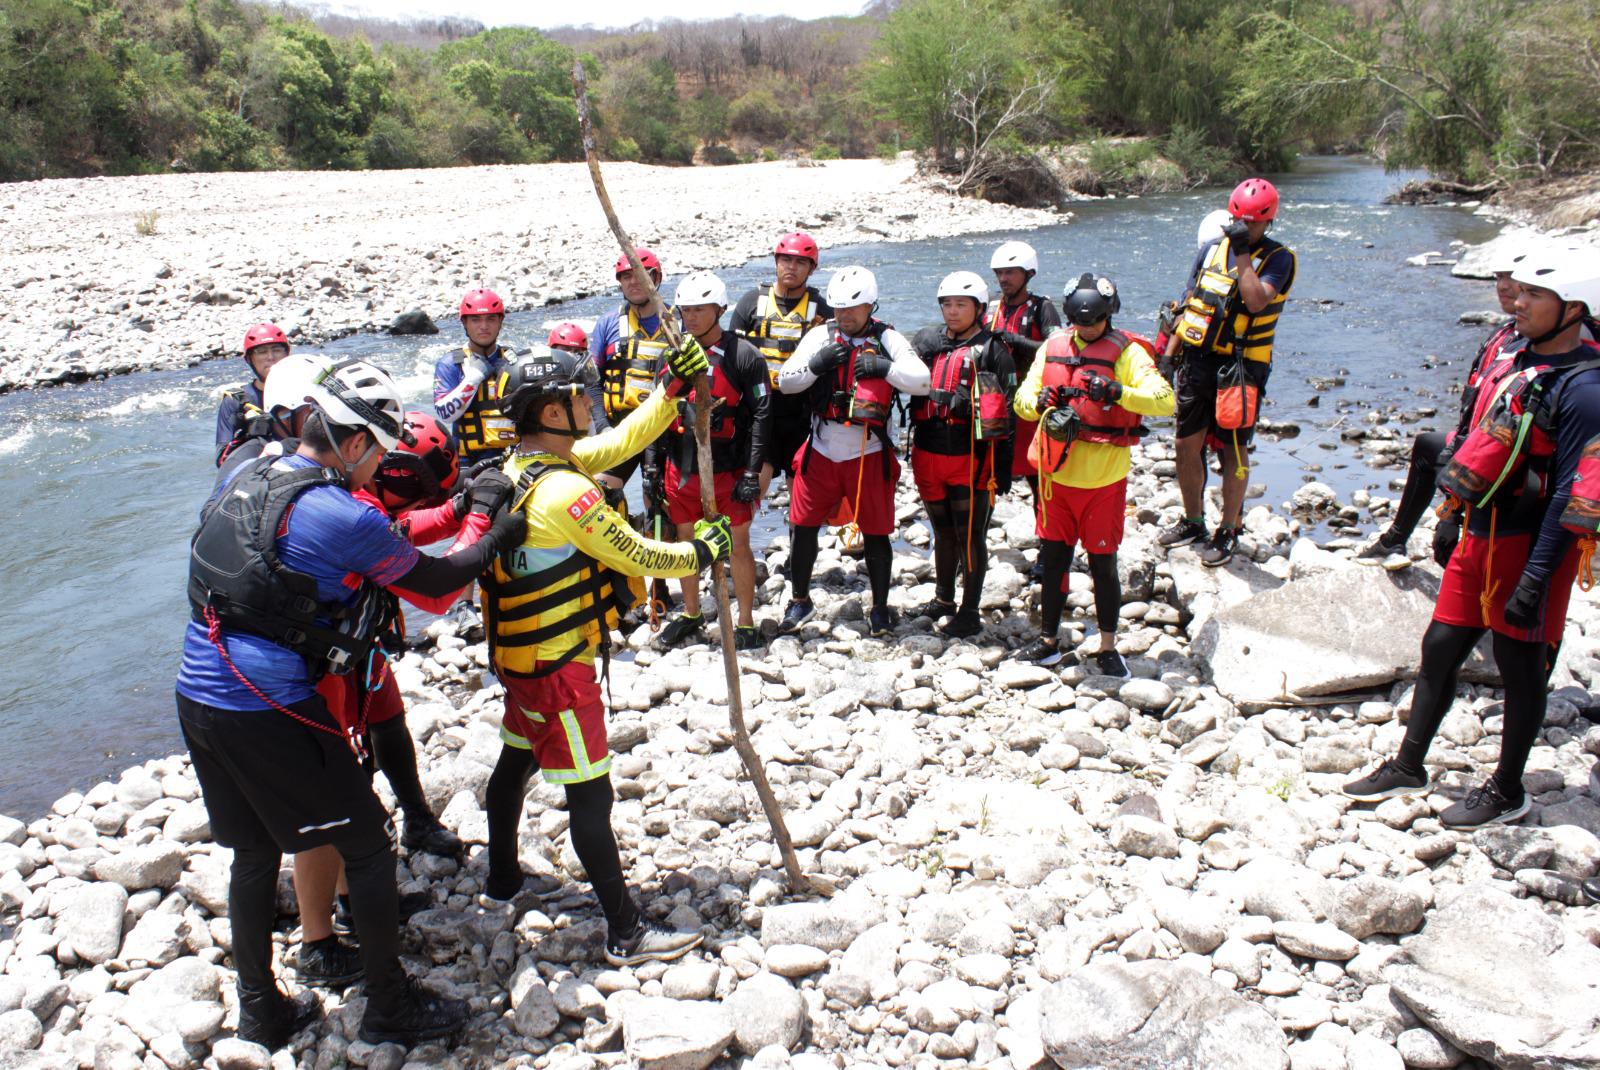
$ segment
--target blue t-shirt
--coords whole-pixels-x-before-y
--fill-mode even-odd
[[[1263,237],[1259,243],[1252,247],[1252,254],[1265,252],[1257,277],[1277,295],[1286,295],[1293,282],[1295,262],[1287,247],[1271,238]],[[1223,239],[1214,239],[1200,247],[1192,264],[1189,283],[1191,291],[1213,249]]]
[[[318,599],[343,604],[353,603],[362,577],[382,586],[394,583],[411,570],[419,552],[391,528],[390,520],[376,509],[353,498],[345,488],[321,484],[303,492],[296,499],[276,546],[285,566],[315,578]],[[265,638],[223,630],[222,642],[235,666],[257,688],[278,704],[290,705],[313,696],[316,682],[303,657]],[[192,620],[187,628],[176,688],[179,693],[199,703],[230,710],[254,710],[269,708],[228,667],[209,638],[205,623]],[[278,462],[290,468],[315,467],[315,460],[295,455]],[[229,482],[244,466],[229,472]]]
[[[215,445],[219,450],[233,439],[235,431],[235,424],[241,410],[241,405],[231,389],[220,401],[216,416]],[[258,408],[265,408],[261,391],[253,381],[239,388],[247,399]]]

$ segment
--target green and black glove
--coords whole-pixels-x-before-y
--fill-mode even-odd
[[[731,552],[732,543],[730,522],[726,516],[718,516],[713,519],[701,519],[695,523],[693,544],[695,548],[700,569],[705,569],[717,560],[727,558]]]

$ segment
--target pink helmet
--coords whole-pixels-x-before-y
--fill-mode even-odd
[[[654,272],[659,276],[662,271],[660,261],[652,251],[644,247],[636,247],[634,251],[643,267],[649,272]],[[628,257],[624,255],[619,257],[616,263],[614,274],[619,277],[632,268]]]
[[[462,299],[459,308],[459,315],[463,317],[471,315],[504,315],[505,309],[503,301],[494,291],[484,288],[479,288],[467,292]]]
[[[1239,183],[1230,197],[1228,210],[1235,219],[1247,221],[1268,221],[1275,218],[1279,205],[1279,194],[1270,182],[1261,178],[1251,178]]]
[[[242,349],[243,354],[247,357],[253,349],[263,345],[280,344],[286,346],[290,344],[286,335],[275,323],[263,322],[250,327],[245,334]]]
[[[579,348],[586,349],[588,344],[588,338],[584,330],[576,324],[568,322],[557,325],[550,333],[547,340],[547,345],[552,348],[561,347]]]
[[[796,231],[785,235],[776,243],[773,256],[788,255],[808,259],[816,266],[819,262],[819,249],[815,240],[808,233]]]

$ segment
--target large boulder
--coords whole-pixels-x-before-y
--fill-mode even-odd
[[[1048,990],[1044,999],[1043,1048],[1058,1067],[1103,1070],[1210,1070],[1225,1066],[1233,1070],[1287,1070],[1290,1062],[1282,1032],[1269,1012],[1220,987],[1194,970],[1171,962],[1149,961],[1129,963],[1107,958],[1090,964]]]
[[[98,964],[116,956],[122,945],[124,919],[128,901],[128,893],[122,886],[108,882],[97,882],[76,887],[53,897],[52,907],[57,907],[56,934],[84,962]]]
[[[413,309],[397,315],[389,327],[390,335],[431,335],[439,333],[439,329],[430,316],[422,309]]]
[[[1529,902],[1519,901],[1487,884],[1470,886],[1433,914],[1420,934],[1408,941],[1382,972],[1395,994],[1430,1028],[1455,1047],[1505,1070],[1600,1070],[1600,950],[1565,930],[1560,922]]]

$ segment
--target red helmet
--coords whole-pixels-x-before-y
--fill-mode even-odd
[[[565,347],[587,349],[588,343],[588,338],[584,330],[576,324],[568,322],[557,325],[550,333],[547,340],[547,345],[552,348]]]
[[[1228,210],[1235,219],[1247,221],[1268,221],[1275,218],[1279,205],[1279,194],[1270,182],[1261,178],[1250,178],[1240,183],[1233,192],[1229,201]]]
[[[819,262],[819,249],[815,240],[808,233],[796,231],[788,234],[779,239],[774,249],[774,256],[786,255],[809,259],[815,267]]]
[[[644,247],[636,247],[634,251],[646,271],[650,271],[660,274],[662,269],[659,259],[652,251]],[[614,274],[619,277],[632,268],[628,257],[624,255],[619,257],[615,267]]]
[[[404,435],[398,443],[385,457],[374,477],[375,484],[384,497],[385,504],[392,508],[407,508],[436,505],[442,502],[456,484],[459,472],[458,455],[447,430],[434,416],[420,411],[409,411],[404,414],[403,426],[411,433],[409,443]]]
[[[242,351],[247,358],[251,350],[264,345],[278,344],[289,346],[289,340],[283,331],[275,323],[265,322],[250,327],[245,334]]]
[[[463,317],[471,315],[504,315],[505,308],[503,301],[496,293],[489,289],[479,288],[467,292],[462,299],[459,308],[459,315]]]

